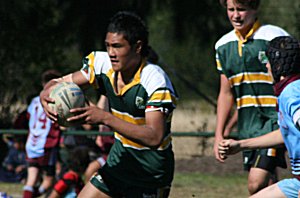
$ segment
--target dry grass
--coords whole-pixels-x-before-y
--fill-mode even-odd
[[[216,117],[215,110],[213,107],[199,101],[190,101],[188,102],[180,103],[175,111],[174,111],[172,123],[172,131],[177,132],[213,132],[215,129],[215,123]],[[195,156],[212,155],[213,153],[213,138],[193,137],[174,137],[173,140],[174,150],[176,159],[189,159]]]
[[[212,132],[215,130],[215,126],[216,116],[215,109],[211,106],[205,103],[198,101],[186,101],[183,103],[179,103],[177,109],[175,109],[172,122],[172,129],[173,131],[184,132],[196,132],[194,131],[201,132],[201,131],[208,132]]]
[[[228,160],[225,164],[218,163],[214,158],[212,150],[214,138],[192,137],[174,137],[173,140],[174,150],[176,162],[176,171],[170,198],[177,198],[181,197],[188,198],[198,197],[199,198],[203,197],[216,198],[220,197],[228,198],[235,197],[237,198],[248,197],[247,188],[247,174],[242,169],[241,155],[237,155],[230,158]],[[201,104],[197,102],[185,102],[184,104],[180,104],[174,113],[173,120],[172,131],[177,132],[213,132],[215,128],[215,124],[216,116],[213,108],[209,106]],[[0,183],[0,192],[7,192],[15,198],[22,197],[22,185],[18,184],[10,184]]]

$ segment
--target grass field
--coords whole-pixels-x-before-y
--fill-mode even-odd
[[[235,174],[218,176],[196,172],[194,173],[176,173],[171,192],[170,198],[222,198],[243,198],[247,197],[246,180],[246,175],[239,175]],[[22,185],[18,184],[0,183],[0,191],[6,193],[14,198],[21,198],[22,192]]]
[[[227,162],[223,164],[218,163],[213,156],[213,146],[214,138],[190,137],[173,137],[173,143],[176,162],[175,167],[175,175],[172,188],[170,195],[170,198],[243,198],[248,197],[247,186],[247,175],[242,169],[242,159],[241,154],[237,154],[228,158]],[[174,115],[172,126],[172,130],[178,132],[213,131],[215,127],[215,115],[214,111],[207,107],[203,108],[204,105],[200,105],[196,102],[185,106],[181,106]],[[23,185],[18,184],[0,183],[0,192],[6,192],[14,198],[21,198]],[[282,176],[289,176],[289,171],[287,168]]]
[[[246,186],[247,186],[247,182],[246,175],[239,175],[235,174],[218,176],[209,174],[200,173],[196,172],[197,173],[176,173],[171,192],[170,198],[220,198],[245,198],[248,194]]]

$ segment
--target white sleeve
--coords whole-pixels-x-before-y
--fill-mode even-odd
[[[298,109],[297,109],[293,116],[293,121],[297,128],[300,129],[300,108]]]

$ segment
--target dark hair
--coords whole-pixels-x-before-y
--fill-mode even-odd
[[[233,0],[234,3],[240,4],[250,8],[254,10],[257,10],[260,4],[260,0]],[[227,0],[219,0],[221,5],[226,8],[227,6]]]
[[[138,40],[142,41],[142,45],[141,54],[144,57],[148,55],[148,30],[145,24],[141,18],[139,16],[134,13],[126,11],[120,11],[111,18],[107,30],[107,32],[115,33],[119,33],[123,34],[125,39],[128,41],[131,46],[137,43]]]
[[[27,139],[27,135],[15,135],[14,134],[13,139],[14,142],[23,143],[25,144]]]
[[[56,70],[52,69],[48,69],[50,70],[45,70],[47,71],[43,72],[42,77],[42,83],[46,83],[51,80],[57,78],[61,77],[61,73]]]
[[[154,49],[150,46],[148,48],[148,55],[147,59],[150,63],[157,64],[159,63],[159,56]]]
[[[70,153],[70,161],[69,168],[76,172],[81,174],[84,173],[84,172],[88,166],[91,160],[90,159],[89,152],[89,148],[85,146],[78,146],[80,147],[75,147]]]
[[[280,81],[280,76],[287,76],[300,73],[300,45],[298,40],[292,37],[288,36],[279,36],[281,37],[277,37],[270,41],[266,54],[269,60],[271,67],[273,77],[276,83]]]

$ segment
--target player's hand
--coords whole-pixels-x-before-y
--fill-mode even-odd
[[[240,145],[238,141],[231,139],[225,139],[227,140],[223,140],[219,143],[218,150],[219,154],[222,158],[224,160],[226,159],[228,155],[232,155],[238,153],[240,151],[241,151]]]
[[[214,152],[216,160],[223,163],[224,162],[224,158],[220,155],[219,150],[218,151],[219,143],[224,139],[222,138],[215,138],[214,147]]]
[[[87,107],[75,108],[70,110],[70,112],[76,114],[76,115],[71,117],[67,119],[67,121],[84,120],[84,123],[87,124],[101,124],[103,120],[105,115],[108,113],[103,110],[95,106],[85,106]]]
[[[24,165],[20,165],[16,167],[15,170],[16,173],[20,173],[27,167]]]
[[[52,121],[57,121],[57,113],[51,109],[49,105],[47,104],[50,103],[54,103],[55,101],[54,99],[49,97],[50,93],[50,91],[53,89],[49,88],[47,89],[43,89],[40,94],[40,100],[46,114]]]

